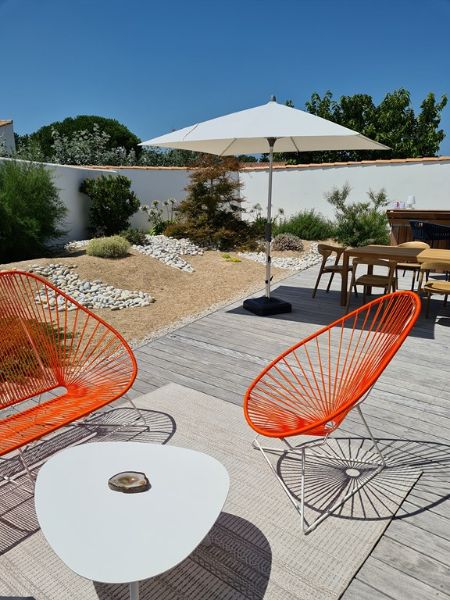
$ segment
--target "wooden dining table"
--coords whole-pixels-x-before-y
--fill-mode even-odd
[[[429,262],[446,262],[450,263],[450,250],[446,249],[422,249],[406,247],[374,245],[359,247],[347,248],[343,254],[343,265],[340,302],[343,307],[347,304],[348,284],[348,268],[351,258],[369,258],[391,260],[398,262],[416,262],[420,263]]]

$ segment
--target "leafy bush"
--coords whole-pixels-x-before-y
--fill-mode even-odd
[[[149,235],[159,235],[163,233],[166,227],[172,223],[174,219],[174,211],[175,199],[167,199],[162,205],[158,200],[154,200],[150,206],[143,205],[139,208],[147,214],[150,226],[149,229]]]
[[[89,255],[104,258],[123,258],[127,255],[130,248],[130,243],[124,238],[120,236],[113,236],[111,237],[95,238],[91,240],[86,247],[86,253]]]
[[[288,233],[284,233],[276,235],[272,242],[272,249],[276,251],[285,251],[289,250],[294,251],[303,251],[304,247],[302,240],[298,236]]]
[[[130,244],[137,245],[146,245],[146,234],[142,231],[138,229],[134,228],[129,228],[122,231],[119,235],[127,240]]]
[[[382,210],[388,203],[387,196],[384,188],[377,193],[371,190],[368,192],[369,202],[359,202],[347,205],[346,201],[351,190],[350,186],[346,183],[340,191],[337,187],[326,195],[327,200],[335,207],[337,224],[334,238],[343,245],[356,247],[372,244],[388,244],[389,239],[387,214]]]
[[[91,203],[89,212],[90,228],[93,234],[97,237],[108,235],[114,235],[128,228],[128,220],[140,208],[140,202],[134,192],[130,189],[131,183],[130,179],[122,175],[110,176],[103,175],[96,179],[87,179],[83,181],[80,187],[80,191],[87,194],[91,198]]]
[[[334,236],[334,224],[319,213],[317,213],[314,209],[302,211],[288,219],[283,220],[274,228],[276,234],[287,233],[293,234],[305,240],[325,240]]]
[[[11,160],[0,161],[0,262],[7,262],[26,259],[41,256],[47,254],[46,243],[63,234],[59,226],[67,210],[59,199],[58,191],[53,182],[50,172],[42,165]]]
[[[192,171],[190,177],[190,183],[187,187],[187,197],[180,204],[176,211],[180,221],[173,226],[169,225],[166,229],[174,237],[187,237],[201,246],[214,247],[225,250],[244,244],[255,237],[253,226],[239,217],[244,210],[241,205],[243,200],[239,197],[237,193],[241,187],[238,177],[234,176],[239,170],[239,163],[234,159],[226,159],[205,155],[200,160],[199,167]]]
[[[174,221],[176,222],[170,223],[166,226],[162,233],[168,237],[173,237],[179,239],[186,237],[186,228],[184,224],[179,222]],[[154,230],[152,232],[148,231],[150,235],[158,235]]]

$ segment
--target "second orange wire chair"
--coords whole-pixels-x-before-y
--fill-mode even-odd
[[[419,316],[420,310],[420,298],[408,290],[380,297],[350,313],[298,343],[284,352],[265,368],[249,387],[244,398],[244,411],[247,422],[257,434],[253,445],[260,450],[293,504],[301,515],[303,532],[307,533],[367,483],[367,478],[311,523],[306,522],[304,508],[306,449],[313,444],[325,443],[332,432],[336,430],[350,411],[356,407],[379,457],[372,478],[386,466],[382,454],[361,411],[360,404],[367,397],[375,383],[404,341]],[[285,453],[290,451],[301,452],[301,480],[299,501],[291,492],[269,459],[267,453]],[[278,439],[285,443],[287,450],[261,446],[259,436]],[[319,440],[305,443],[298,447],[292,445],[287,439],[298,435],[318,436]]]

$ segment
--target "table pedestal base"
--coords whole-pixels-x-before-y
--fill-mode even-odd
[[[133,582],[129,584],[130,600],[139,600],[139,582]]]

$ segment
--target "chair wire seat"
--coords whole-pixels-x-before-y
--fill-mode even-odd
[[[40,276],[20,271],[0,272],[0,456],[24,446],[63,426],[81,418],[123,396],[133,384],[137,373],[137,365],[132,350],[122,336],[106,322]],[[42,400],[40,396],[53,390],[58,395]]]
[[[358,405],[366,398],[373,386],[402,344],[419,316],[420,310],[420,299],[414,292],[402,291],[383,296],[355,310],[289,348],[268,365],[249,386],[244,398],[244,414],[249,425],[258,435],[254,444],[263,454],[302,518],[302,529],[306,533],[315,527],[330,511],[309,525],[305,524],[303,493],[304,489],[305,445],[301,445],[302,461],[302,495],[300,504],[296,501],[272,465],[265,452],[273,452],[274,448],[265,448],[258,442],[258,436],[280,439],[289,449],[293,448],[286,438],[299,435],[318,436],[325,441],[332,432],[336,430],[351,410],[356,406],[380,457],[379,472],[385,464],[382,456]]]

